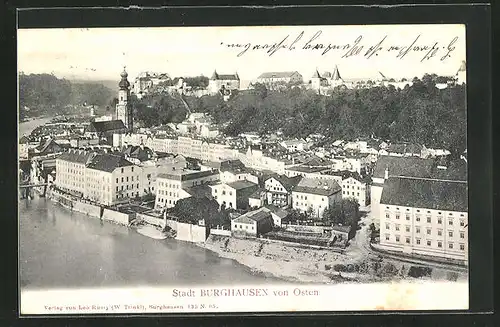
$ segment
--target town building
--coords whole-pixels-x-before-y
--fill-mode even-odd
[[[237,209],[247,209],[249,206],[249,199],[252,194],[259,188],[258,184],[253,183],[248,181],[237,181],[233,182],[227,183],[222,183],[211,185],[213,198],[218,202],[221,207]]]
[[[86,178],[86,167],[94,155],[93,153],[81,150],[75,150],[71,149],[67,152],[63,153],[56,158],[56,171],[57,177],[54,185],[59,189],[77,196],[83,197],[87,185]]]
[[[272,205],[267,205],[263,208],[269,210],[273,219],[273,223],[274,227],[281,227],[283,224],[284,220],[288,217],[290,213],[289,210],[288,210],[284,208],[280,208]]]
[[[169,208],[174,207],[178,200],[185,198],[191,197],[191,194],[185,189],[192,187],[218,181],[219,179],[219,172],[216,170],[212,170],[198,171],[186,169],[174,169],[168,172],[158,174],[156,178],[156,190],[155,209]]]
[[[19,160],[24,160],[28,159],[28,151],[30,143],[30,139],[26,136],[24,136],[20,138],[19,143],[18,152]]]
[[[310,213],[312,217],[318,218],[322,218],[324,210],[341,202],[342,198],[342,188],[335,180],[321,180],[309,178],[304,178],[297,185],[292,192],[292,207],[303,212]]]
[[[259,187],[256,191],[249,196],[249,207],[252,208],[258,208],[263,207],[266,203],[266,196],[267,192],[264,190],[260,188]]]
[[[240,90],[240,79],[237,73],[233,74],[218,74],[215,70],[209,81],[208,89],[211,95],[218,94],[224,86],[224,90]]]
[[[124,200],[145,195],[140,186],[141,169],[120,155],[110,154],[106,153],[104,154],[95,154],[86,166],[85,175],[85,187],[84,198],[106,205],[111,205]]]
[[[267,203],[279,207],[287,207],[291,206],[292,198],[292,191],[302,179],[301,175],[290,178],[284,175],[275,174],[271,177],[265,180],[265,189],[267,193]]]
[[[265,85],[268,89],[273,90],[278,88],[287,84],[303,84],[303,78],[301,74],[296,71],[290,71],[288,72],[267,72],[263,73],[257,78],[256,82]]]
[[[322,166],[318,167],[314,167],[303,165],[299,166],[293,166],[285,168],[285,174],[288,178],[289,177],[301,176],[305,178],[319,178],[322,173],[330,171],[332,169],[329,167]]]
[[[342,199],[350,198],[355,199],[359,203],[360,207],[365,207],[369,205],[371,200],[370,195],[370,189],[371,179],[367,175],[363,176],[355,172],[347,171],[342,171],[338,172],[331,173],[340,178],[337,182],[342,186]]]
[[[328,92],[339,86],[342,86],[347,84],[341,76],[337,65],[335,65],[333,72],[326,72],[322,75],[316,70],[311,79],[311,89],[316,90],[321,94],[328,94]]]
[[[372,184],[370,190],[370,196],[371,210],[374,217],[378,217],[379,213],[378,213],[381,196],[385,181],[392,176],[396,177],[398,176],[427,178],[431,178],[434,164],[434,160],[430,159],[424,159],[416,157],[380,156],[375,166],[372,176]],[[378,224],[379,220],[375,220],[375,224]]]
[[[110,121],[104,121],[94,122],[96,121],[90,123],[85,130],[85,136],[89,138],[95,139],[102,140],[109,144],[112,144],[113,136],[115,134],[121,134],[127,132],[127,128],[124,124],[122,120],[112,120]]]
[[[251,211],[240,216],[236,218],[231,221],[231,231],[234,236],[240,235],[245,236],[256,237],[271,231],[273,227],[273,221],[271,213],[267,208],[261,208],[254,211]]]
[[[389,177],[386,182],[381,196],[379,213],[380,221],[380,245],[385,249],[410,254],[422,255],[444,259],[451,259],[466,263],[468,259],[468,188],[466,182],[406,177]]]

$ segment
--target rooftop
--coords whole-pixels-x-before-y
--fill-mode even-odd
[[[404,157],[384,156],[380,156],[374,169],[373,176],[375,178],[384,178],[386,169],[388,169],[389,176],[399,176],[416,177],[427,178],[431,177],[434,163],[434,159],[424,159],[416,157]]]
[[[246,213],[234,219],[233,221],[240,223],[250,223],[257,222],[261,221],[265,219],[272,219],[271,214],[269,210],[265,208],[260,208],[260,209]]]
[[[325,170],[327,168],[323,167],[318,167],[300,166],[297,166],[293,167],[287,168],[287,170],[292,171],[307,173],[317,173]]]
[[[135,166],[131,162],[125,159],[124,157],[112,154],[96,154],[91,160],[87,166],[88,168],[108,172],[113,172],[116,168],[130,166]]]
[[[161,178],[166,179],[184,181],[191,180],[218,174],[218,172],[209,170],[207,171],[201,171],[185,169],[174,169],[176,170],[172,170],[168,173],[162,173],[158,174],[157,178]]]
[[[236,182],[227,183],[228,186],[234,189],[238,190],[252,187],[257,186],[257,184],[247,181],[234,181]]]
[[[261,74],[258,78],[258,79],[273,78],[288,78],[296,74],[301,75],[296,71],[290,71],[286,72],[266,72]]]
[[[460,181],[450,181],[419,178],[399,177],[390,177],[386,182],[381,197],[381,204],[406,206],[409,207],[451,211],[467,212],[468,208],[468,187],[466,182]]]
[[[332,180],[322,180],[314,178],[303,178],[299,183],[293,191],[296,192],[313,194],[325,196],[329,196],[341,191],[341,187],[336,181]]]

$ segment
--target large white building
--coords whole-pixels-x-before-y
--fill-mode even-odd
[[[144,190],[141,186],[142,172],[141,168],[126,160],[123,156],[106,153],[87,152],[82,150],[71,150],[66,153],[61,154],[56,160],[56,171],[57,177],[55,183],[56,187],[77,196],[91,200],[100,204],[110,205],[128,198],[133,198],[137,196],[141,196],[145,194]]]
[[[209,81],[208,89],[210,94],[218,94],[221,90],[223,88],[227,90],[236,90],[240,89],[240,79],[237,73],[233,74],[218,74],[215,70]]]
[[[258,184],[243,180],[227,183],[221,183],[210,186],[212,190],[212,197],[218,202],[221,207],[237,209],[247,209],[250,205],[249,198],[254,192],[258,190]]]
[[[297,185],[292,192],[292,207],[303,212],[310,212],[313,217],[322,218],[324,210],[341,202],[342,198],[341,189],[340,185],[334,180],[321,180],[308,178],[304,178]]]
[[[219,172],[216,170],[211,170],[199,171],[184,169],[175,169],[165,173],[158,174],[156,181],[156,190],[155,209],[169,208],[174,207],[178,200],[185,198],[191,197],[191,194],[185,189],[192,187],[218,181],[219,179]]]
[[[383,248],[408,254],[414,254],[468,262],[468,191],[467,182],[407,177],[389,177],[385,183],[380,202],[379,216],[380,222],[380,244]]]

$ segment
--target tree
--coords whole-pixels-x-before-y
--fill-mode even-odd
[[[356,199],[352,198],[343,199],[338,205],[331,206],[323,211],[323,220],[334,225],[352,226],[354,228],[356,227],[360,217],[359,212],[359,204]]]
[[[204,220],[206,226],[223,225],[223,218],[219,211],[219,205],[216,200],[205,198],[197,198],[191,197],[179,200],[178,201],[173,208],[168,209],[168,212],[178,218],[182,222],[193,224],[197,224],[200,220]]]

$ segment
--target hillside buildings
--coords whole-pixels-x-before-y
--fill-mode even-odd
[[[214,95],[219,93],[223,88],[227,90],[240,90],[240,79],[237,73],[231,74],[219,74],[215,70],[209,81],[208,90],[210,94]]]
[[[256,82],[265,85],[268,89],[273,90],[278,88],[283,85],[290,84],[298,85],[303,83],[303,78],[301,74],[296,71],[292,71],[288,72],[267,72],[263,73],[257,78]]]

